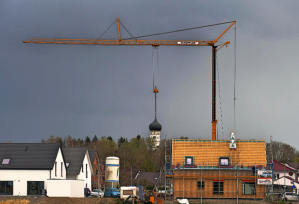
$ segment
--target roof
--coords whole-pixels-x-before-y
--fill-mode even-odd
[[[299,163],[295,162],[289,162],[284,164],[287,165],[289,167],[295,169],[293,170],[298,170],[299,168]]]
[[[84,157],[86,153],[87,149],[83,147],[65,147],[67,148],[62,148],[63,153],[66,165],[67,166],[66,170],[67,176],[75,176],[79,174],[83,163]],[[67,164],[68,162],[69,164],[68,166]]]
[[[91,162],[93,163],[95,158],[98,156],[97,151],[93,150],[90,150],[89,148],[88,152],[90,157]]]
[[[199,167],[197,166],[204,167],[219,166],[219,157],[228,157],[230,162],[230,166],[243,166],[247,167],[258,166],[266,166],[266,145],[265,141],[257,140],[235,140],[236,145],[236,149],[229,149],[230,140],[212,140],[190,139],[172,139],[172,165],[179,166],[184,165],[185,160],[185,156],[189,156],[193,157],[194,162],[194,166]]]
[[[280,161],[274,160],[273,161],[273,170],[276,171],[292,171],[292,172],[296,170],[294,169],[293,169],[284,164],[279,162]]]
[[[54,165],[59,148],[60,144],[40,143],[0,143],[0,169],[52,169]],[[8,164],[2,165],[3,159],[9,159]]]
[[[155,118],[153,122],[149,125],[149,130],[152,131],[161,131],[162,127],[162,125],[158,122],[156,118]]]

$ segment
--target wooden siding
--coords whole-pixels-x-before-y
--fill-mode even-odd
[[[243,190],[243,183],[248,182],[252,183],[256,183],[256,177],[252,171],[246,171],[226,170],[221,170],[175,170],[173,177],[173,186],[174,198],[182,197],[189,198],[233,198],[237,198],[258,199],[264,199],[265,195],[266,185],[256,185],[256,194],[250,195],[244,195]],[[213,183],[218,181],[223,181],[223,194],[221,195],[213,193]],[[204,182],[204,188],[198,188],[197,182],[201,182],[200,181]]]
[[[219,157],[229,157],[230,161],[230,166],[266,166],[266,148],[265,141],[249,140],[236,140],[237,149],[230,149],[229,146],[230,140],[205,140],[187,139],[183,140],[179,139],[172,139],[172,165],[177,166],[183,166],[184,162],[185,156],[190,156],[194,157],[194,166],[219,166]]]

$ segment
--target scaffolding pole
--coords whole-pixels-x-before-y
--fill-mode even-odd
[[[238,191],[239,187],[238,181],[239,183],[238,174],[238,167],[237,165],[237,171],[236,169],[237,173],[236,181],[237,179],[236,186],[236,203],[238,204],[239,202],[239,189]]]

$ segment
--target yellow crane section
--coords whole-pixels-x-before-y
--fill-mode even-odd
[[[35,38],[28,40],[24,40],[23,43],[46,44],[74,44],[97,45],[132,45],[134,46],[143,45],[160,46],[158,45],[167,46],[214,46],[219,40],[236,22],[237,21],[231,21],[229,26],[214,40],[209,40],[211,41],[205,40],[143,40],[137,39],[141,37],[137,37],[136,38],[136,39],[129,38],[131,39],[122,39],[120,31],[120,21],[118,17],[116,23],[117,23],[118,39],[113,40],[93,39],[81,39],[59,38]],[[226,45],[230,43],[229,41],[222,43]],[[220,23],[223,24],[225,23]],[[201,26],[204,27],[206,26]]]

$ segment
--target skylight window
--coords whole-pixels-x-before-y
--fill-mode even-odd
[[[2,161],[2,165],[8,165],[10,163],[10,159],[8,158],[4,158]]]

